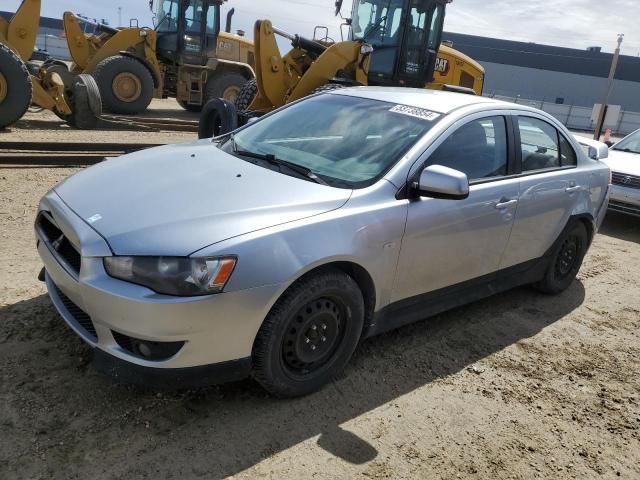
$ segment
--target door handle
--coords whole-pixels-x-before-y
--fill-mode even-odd
[[[518,200],[516,199],[508,200],[504,199],[506,200],[500,202],[495,205],[495,208],[500,210],[508,208],[517,204]]]
[[[565,189],[565,192],[568,193],[574,193],[579,191],[582,190],[582,186],[573,186]]]

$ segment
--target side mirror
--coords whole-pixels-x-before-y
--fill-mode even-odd
[[[576,137],[581,146],[585,147],[586,152],[589,158],[593,160],[601,160],[609,158],[609,147],[605,144],[596,140],[594,140],[582,137]]]
[[[468,198],[469,194],[469,180],[465,173],[440,165],[433,165],[424,169],[421,174],[418,182],[413,183],[412,188],[421,196],[444,199],[461,200]]]

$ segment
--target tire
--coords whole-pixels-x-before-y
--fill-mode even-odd
[[[283,295],[272,308],[260,329],[253,347],[253,377],[271,394],[282,397],[295,397],[309,394],[318,390],[335,378],[345,367],[357,346],[363,329],[364,317],[364,303],[362,293],[354,280],[348,275],[338,270],[328,269],[297,281]]]
[[[342,84],[333,83],[329,83],[325,85],[324,85],[313,90],[311,94],[317,94],[329,92],[340,89],[347,88],[347,86]]]
[[[89,75],[81,74],[76,77],[73,89],[73,100],[72,113],[69,119],[67,120],[69,124],[75,128],[85,130],[95,129],[98,125],[101,114],[101,108],[100,93],[94,78]]]
[[[216,137],[234,131],[238,126],[238,117],[237,112],[232,102],[217,98],[207,102],[203,108],[200,117],[198,128],[198,138],[200,139]]]
[[[220,98],[229,101],[233,103],[236,99],[239,92],[246,81],[246,78],[241,74],[233,72],[219,72],[210,77],[205,88],[205,103],[213,99]]]
[[[242,112],[247,110],[257,95],[258,91],[257,80],[255,79],[251,79],[242,86],[234,103],[238,112]]]
[[[27,111],[31,103],[33,86],[27,67],[17,54],[10,49],[5,45],[0,43],[0,129],[11,125],[18,121]]]
[[[184,109],[191,112],[201,112],[203,108],[203,105],[188,104],[187,102],[181,100],[177,100],[178,104]]]
[[[102,99],[103,110],[118,114],[137,114],[146,110],[152,100],[154,92],[154,82],[151,73],[143,63],[133,58],[124,56],[112,56],[101,61],[97,66],[93,75],[98,85]],[[125,77],[121,79],[124,90],[118,93],[114,88],[114,83],[121,75]]]
[[[588,248],[589,240],[587,230],[582,222],[577,222],[562,235],[551,257],[550,263],[543,280],[534,285],[536,289],[544,293],[553,295],[561,293],[569,287],[575,279],[577,274],[580,269]]]

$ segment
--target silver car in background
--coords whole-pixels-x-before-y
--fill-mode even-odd
[[[320,388],[342,370],[362,339],[517,286],[530,284],[547,293],[559,293],[571,285],[607,209],[609,169],[593,154],[591,159],[560,122],[539,110],[480,97],[436,91],[361,87],[313,96],[292,104],[224,137],[153,149],[110,160],[70,177],[42,198],[35,226],[49,296],[62,317],[95,351],[95,366],[123,381],[173,387],[223,382],[251,375],[270,392],[284,396],[304,395]]]
[[[640,216],[640,130],[637,130],[620,141],[611,147],[608,158],[604,162],[612,169],[612,181],[611,196],[609,206],[609,210],[635,216]]]

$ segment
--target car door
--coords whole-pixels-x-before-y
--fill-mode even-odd
[[[498,269],[511,232],[519,196],[519,180],[511,177],[514,152],[508,141],[510,128],[504,115],[477,114],[458,124],[439,146],[428,150],[424,166],[443,165],[466,173],[470,181],[470,194],[465,200],[453,200],[421,197],[410,200],[405,234],[402,243],[392,301],[398,301],[459,284],[463,282],[494,273]]]
[[[560,234],[581,198],[581,192],[588,194],[589,188],[588,181],[581,177],[577,168],[577,154],[562,132],[542,117],[537,117],[533,114],[525,114],[512,117],[516,142],[516,153],[520,178],[520,196],[513,231],[500,268],[506,268],[518,265],[542,257],[553,244]]]

